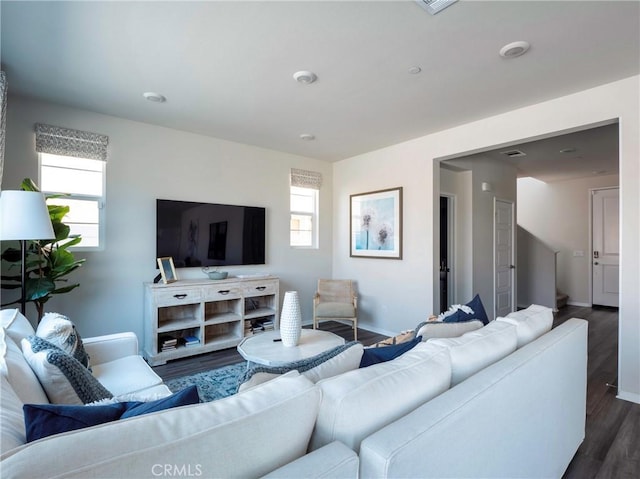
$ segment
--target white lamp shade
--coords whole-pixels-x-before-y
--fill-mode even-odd
[[[53,239],[55,236],[46,204],[45,196],[39,192],[9,190],[0,192],[0,240],[34,240]]]

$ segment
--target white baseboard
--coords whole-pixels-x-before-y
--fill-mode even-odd
[[[367,331],[379,334],[390,337],[392,337],[400,333],[400,331],[391,331],[379,328],[374,327],[369,325],[358,323],[358,328],[363,329]]]
[[[635,403],[640,404],[640,394],[626,392],[624,391],[618,390],[617,398],[623,400],[629,401]]]
[[[396,335],[400,333],[400,331],[396,331],[394,332],[378,328],[373,327],[369,325],[358,322],[358,328],[371,332],[391,337]],[[335,320],[331,320],[333,321],[350,326],[353,324],[349,321]],[[313,323],[313,321],[309,321],[307,322],[303,322],[303,326],[311,326]]]
[[[578,302],[572,301],[567,301],[567,305],[582,307],[591,307],[592,305],[593,304],[587,303]]]

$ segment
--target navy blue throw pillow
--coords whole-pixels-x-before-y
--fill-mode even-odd
[[[422,341],[422,336],[419,336],[410,341],[394,345],[371,348],[365,348],[360,363],[359,368],[363,368],[375,364],[388,361],[396,358],[413,348]]]
[[[477,293],[474,298],[469,302],[465,305],[473,310],[473,314],[468,314],[461,310],[458,310],[454,313],[450,315],[443,318],[443,322],[459,322],[466,321],[474,319],[478,319],[482,321],[485,326],[489,321],[481,300]]]
[[[145,402],[134,401],[92,406],[82,405],[36,404],[27,404],[23,405],[27,442],[29,442],[55,434],[93,426],[125,418],[164,410],[174,407],[200,403],[196,385],[189,387],[167,397],[155,401]]]

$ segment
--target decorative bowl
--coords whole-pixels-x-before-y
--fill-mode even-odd
[[[228,276],[228,272],[224,271],[210,270],[210,269],[206,267],[201,270],[212,280],[219,280],[226,279]]]

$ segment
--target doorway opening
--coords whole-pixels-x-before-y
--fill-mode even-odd
[[[440,312],[447,311],[450,306],[454,303],[454,221],[455,203],[455,196],[443,194],[440,197],[440,253],[439,262],[440,294]]]

